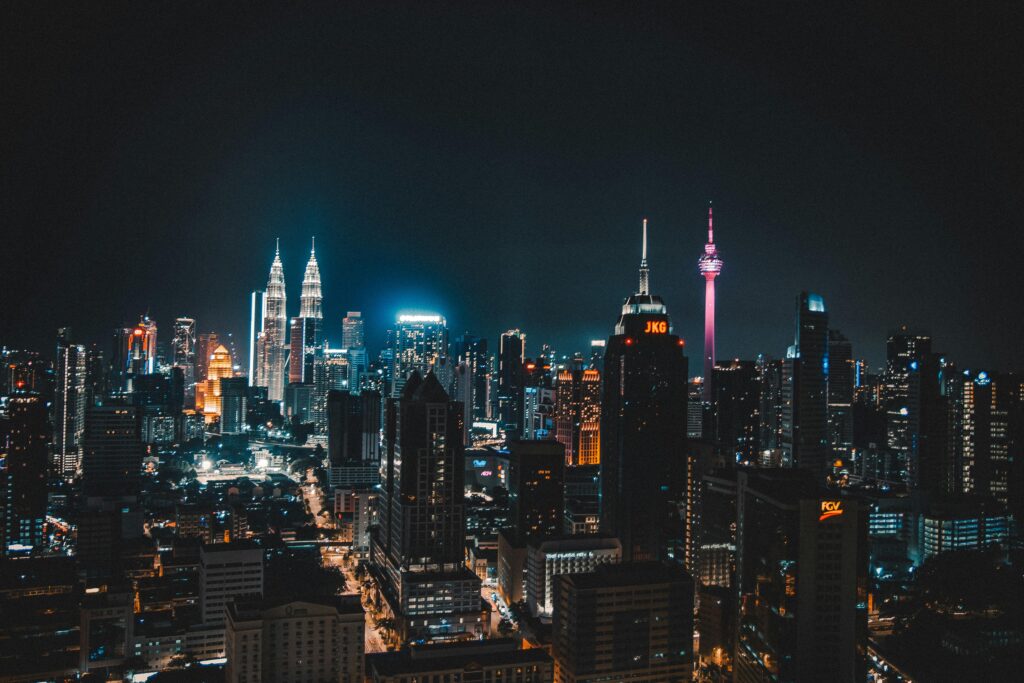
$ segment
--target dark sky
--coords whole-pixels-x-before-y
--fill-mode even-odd
[[[398,308],[431,308],[446,313],[454,333],[467,329],[492,338],[514,325],[526,330],[530,354],[545,340],[568,353],[610,333],[623,297],[635,288],[641,217],[650,217],[652,288],[663,296],[696,368],[701,352],[703,286],[694,266],[703,244],[706,203],[713,199],[724,270],[718,285],[719,356],[781,355],[792,339],[795,295],[804,288],[823,294],[833,323],[873,365],[883,360],[885,332],[903,321],[932,333],[939,347],[963,364],[1020,369],[1024,323],[1022,256],[1024,26],[1016,3],[890,3],[857,8],[824,3],[717,3],[715,15],[690,6],[629,3],[554,8],[548,3],[434,3],[302,4],[267,10],[262,3],[126,3],[122,13],[107,3],[5,4],[0,17],[0,157],[2,161],[0,303],[0,344],[50,349],[57,326],[71,324],[82,341],[108,341],[111,328],[148,310],[166,338],[173,316],[193,315],[202,330],[243,332],[247,326],[247,291],[265,284],[276,235],[281,237],[291,316],[298,311],[299,284],[313,234],[323,276],[329,339],[340,341],[340,319],[348,309],[363,309],[375,348]]]

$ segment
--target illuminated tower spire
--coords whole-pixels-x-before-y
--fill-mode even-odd
[[[285,339],[287,327],[286,298],[285,282],[278,239],[276,244],[275,253],[267,284],[262,325],[262,337],[259,342],[258,354],[260,367],[257,376],[261,382],[265,382],[268,389],[268,398],[272,401],[280,401],[284,400],[285,372]]]
[[[709,202],[708,219],[708,240],[704,248],[704,252],[698,260],[698,269],[705,279],[705,322],[703,378],[702,399],[708,403],[712,401],[712,378],[715,361],[715,280],[721,271],[723,263],[717,252],[717,248],[713,241],[713,219],[712,208]]]
[[[643,220],[642,245],[642,257],[639,272],[639,287],[638,294],[645,295],[649,295],[649,270],[647,260],[647,220],[645,217]]]
[[[315,255],[315,237],[314,237],[310,257],[305,270],[300,301],[300,313],[298,317],[322,319],[322,295],[320,274]]]

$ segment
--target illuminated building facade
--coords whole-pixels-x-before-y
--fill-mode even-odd
[[[852,344],[840,331],[832,329],[828,334],[829,361],[828,398],[829,442],[835,456],[845,461],[850,457],[853,445],[853,417],[852,406],[857,380],[857,367],[853,357]]]
[[[113,393],[130,393],[132,389],[131,381],[134,376],[155,373],[156,367],[157,325],[144,315],[136,326],[119,328],[115,332],[110,367],[110,388]]]
[[[466,380],[472,385],[472,389],[467,389],[465,395],[472,396],[471,413],[473,420],[486,420],[492,417],[491,394],[492,358],[488,350],[487,339],[466,333],[456,338],[452,344],[451,350],[454,361],[458,364],[465,364],[467,375]]]
[[[703,374],[704,381],[703,392],[703,399],[705,403],[710,403],[713,397],[713,370],[716,362],[715,351],[715,280],[722,270],[723,262],[717,251],[717,247],[713,241],[713,218],[712,209],[709,205],[708,214],[708,240],[704,248],[704,252],[698,260],[698,270],[705,279],[705,324]]]
[[[959,464],[958,474],[962,493],[990,496],[1006,507],[1010,499],[1011,460],[1010,455],[1010,426],[1006,407],[1000,399],[1002,392],[998,390],[1002,378],[994,378],[984,371],[973,373],[965,370],[961,386],[958,421],[960,425]]]
[[[211,354],[207,362],[207,378],[197,390],[196,402],[197,410],[201,410],[207,423],[213,421],[222,414],[221,393],[221,379],[233,377],[231,354],[224,345],[219,345]]]
[[[566,463],[571,466],[600,464],[601,374],[596,368],[582,368],[582,360],[574,360],[571,368],[560,370],[557,375],[555,410],[555,438],[566,447]]]
[[[6,550],[26,550],[44,546],[44,525],[47,509],[47,472],[50,432],[49,418],[46,406],[39,395],[15,394],[8,401],[6,418],[0,420],[0,528],[3,536],[0,540],[0,558]]]
[[[726,457],[733,461],[756,461],[759,448],[760,408],[760,379],[756,361],[731,360],[718,363],[712,370],[714,430],[714,443]]]
[[[392,398],[401,396],[407,378],[415,371],[423,375],[438,369],[447,354],[448,334],[446,321],[443,316],[435,314],[400,314],[397,319],[395,329],[390,333],[389,349],[392,353],[391,358]]]
[[[186,405],[190,405],[194,402],[196,378],[196,350],[197,346],[196,327],[196,322],[194,318],[180,317],[174,320],[172,348],[172,366],[181,368],[183,373],[184,390],[186,399]]]
[[[823,474],[831,462],[828,432],[828,388],[829,368],[828,345],[828,317],[822,296],[802,291],[797,300],[797,329],[793,346],[789,347],[783,367],[783,382],[782,449],[781,458],[783,466],[804,468]]]
[[[738,631],[734,661],[735,681],[862,681],[865,677],[867,574],[867,515],[860,502],[819,487],[817,475],[809,471],[788,469],[740,470],[737,481],[737,575],[739,600]]]
[[[504,332],[500,338],[497,379],[498,383],[497,406],[499,423],[509,434],[519,434],[523,424],[523,411],[525,372],[525,334],[517,329]]]
[[[651,560],[674,556],[683,536],[679,505],[684,504],[686,492],[687,426],[687,360],[682,339],[672,333],[666,306],[660,297],[650,293],[646,251],[646,222],[638,291],[626,299],[614,331],[606,346],[603,385],[600,456],[602,469],[601,496],[601,530],[621,539],[624,560]]]
[[[268,390],[268,400],[276,402],[283,401],[286,378],[285,358],[286,352],[285,342],[287,331],[286,294],[283,267],[281,262],[278,241],[267,284],[261,303],[263,310],[260,334],[257,341],[258,365],[256,386],[265,386]]]
[[[342,347],[348,350],[359,349],[365,348],[365,323],[360,311],[349,311],[342,322]]]
[[[312,384],[314,380],[314,366],[323,346],[323,323],[321,282],[314,244],[304,275],[300,300],[300,312],[298,317],[291,320],[289,373],[288,379],[290,384]]]
[[[425,377],[414,371],[406,381],[401,398],[389,400],[385,447],[387,456],[382,468],[379,523],[371,539],[371,566],[389,610],[394,616],[401,641],[465,639],[487,634],[490,618],[481,605],[480,578],[466,567],[464,550],[466,527],[464,488],[465,477],[462,412],[461,405],[451,400],[432,372]]]
[[[519,541],[559,536],[563,528],[565,451],[563,444],[549,440],[531,441],[510,441],[508,486],[509,496],[509,518]]]
[[[84,428],[85,413],[88,403],[86,384],[87,361],[85,347],[72,343],[70,328],[61,328],[58,332],[53,411],[53,461],[55,472],[60,476],[73,478],[79,466],[80,439]]]

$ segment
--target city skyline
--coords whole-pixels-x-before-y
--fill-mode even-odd
[[[902,324],[928,331],[948,354],[971,366],[1019,368],[1012,340],[1024,333],[1011,296],[1022,284],[1013,260],[1022,236],[1011,228],[1021,196],[1012,169],[1020,147],[1007,118],[996,117],[1015,71],[998,41],[973,42],[981,27],[1008,25],[994,8],[966,18],[938,11],[926,29],[895,8],[880,17],[850,8],[845,30],[817,12],[734,9],[716,22],[688,8],[634,15],[555,8],[536,10],[547,29],[536,36],[497,10],[451,18],[452,42],[433,51],[411,27],[438,21],[426,7],[399,17],[385,9],[336,9],[281,23],[269,50],[221,9],[209,8],[188,23],[212,22],[223,30],[175,59],[150,49],[163,44],[154,22],[123,36],[107,18],[79,8],[68,21],[46,22],[47,40],[39,39],[30,16],[8,28],[16,136],[5,138],[7,207],[5,224],[24,251],[49,257],[18,259],[0,275],[8,304],[0,335],[10,345],[39,348],[66,324],[82,339],[104,341],[109,329],[147,312],[160,322],[191,315],[201,327],[244,338],[249,294],[264,282],[274,237],[282,237],[285,273],[299,274],[309,237],[320,241],[328,339],[348,307],[364,310],[372,348],[397,309],[440,310],[456,329],[491,337],[514,326],[565,350],[581,350],[609,329],[604,303],[617,297],[630,276],[621,256],[636,249],[632,226],[645,215],[651,220],[651,263],[677,329],[693,350],[702,336],[700,279],[692,264],[703,243],[702,206],[715,201],[730,275],[717,284],[717,348],[720,359],[783,353],[790,335],[784,324],[793,294],[806,289],[824,295],[857,355],[881,365],[886,333]],[[76,57],[40,46],[85,31],[99,38]],[[602,78],[579,81],[564,68],[537,69],[531,52],[558,63],[584,63]],[[376,40],[384,31],[408,36],[394,48],[410,72],[396,72]],[[956,66],[941,60],[943,27],[955,27]],[[869,50],[847,37],[871,28],[888,51]],[[128,54],[144,53],[163,76],[155,82]],[[320,25],[341,25],[339,40],[321,38]],[[911,27],[922,47],[898,40]],[[559,273],[560,291],[551,292],[547,272]],[[280,19],[271,9],[252,20]],[[443,266],[423,256],[443,252]]]

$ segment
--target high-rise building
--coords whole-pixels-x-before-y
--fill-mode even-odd
[[[722,270],[723,262],[717,251],[717,247],[713,241],[713,221],[712,206],[708,208],[708,240],[698,261],[698,270],[705,279],[705,324],[703,374],[704,379],[703,394],[704,403],[710,403],[713,398],[713,373],[716,362],[715,351],[715,280]]]
[[[197,343],[195,318],[180,317],[174,320],[172,348],[172,366],[182,368],[184,381],[184,389],[186,400],[186,405],[191,406],[194,402],[196,378],[196,353]]]
[[[262,332],[257,341],[259,360],[257,375],[257,385],[267,387],[269,401],[280,402],[284,400],[284,391],[287,381],[285,363],[286,351],[285,340],[287,332],[286,291],[278,241],[265,292],[262,298],[263,314],[261,325]]]
[[[47,508],[47,490],[48,446],[50,434],[49,418],[46,407],[39,395],[15,394],[8,401],[6,418],[0,420],[0,523],[0,532],[4,533],[0,541],[0,557],[9,549],[27,550],[44,546],[43,531]]]
[[[247,374],[249,386],[266,386],[266,379],[261,362],[264,342],[264,323],[266,316],[266,302],[267,296],[266,291],[257,289],[250,292],[250,316],[247,355],[248,359]]]
[[[221,380],[233,377],[232,355],[224,345],[218,345],[207,359],[206,380],[197,387],[196,404],[197,410],[201,410],[207,422],[211,422],[222,413],[222,400]]]
[[[123,393],[132,391],[131,378],[137,375],[156,373],[157,325],[146,316],[142,316],[136,326],[115,329],[110,368],[110,390],[115,393]]]
[[[375,391],[365,391],[358,395],[344,390],[330,390],[326,402],[328,446],[328,454],[331,467],[341,467],[351,463],[378,463],[380,459],[380,394]]]
[[[197,384],[208,379],[208,367],[210,359],[214,351],[221,345],[218,333],[213,332],[199,334],[197,338],[196,369],[196,380]]]
[[[90,407],[87,411],[82,442],[82,456],[83,488],[86,496],[111,497],[117,498],[134,495],[138,492],[141,478],[143,451],[138,408],[125,406],[110,405],[99,407]]]
[[[88,400],[86,385],[87,361],[85,347],[72,343],[70,328],[61,328],[58,332],[53,413],[53,461],[55,475],[72,478],[79,468],[80,443]]]
[[[467,380],[471,387],[466,389],[472,400],[470,412],[474,421],[489,419],[492,415],[490,398],[491,369],[492,361],[489,353],[486,339],[466,333],[456,338],[452,344],[452,356],[456,364],[466,364]]]
[[[782,465],[804,468],[824,475],[827,466],[831,464],[828,430],[828,384],[829,372],[828,339],[828,317],[822,296],[802,291],[797,300],[797,326],[794,344],[789,347],[783,368]]]
[[[444,640],[477,637],[488,632],[489,618],[481,602],[479,577],[467,568],[464,561],[466,528],[464,494],[464,462],[462,407],[451,400],[432,372],[423,377],[416,371],[407,379],[401,398],[389,400],[386,438],[387,459],[382,465],[379,524],[372,537],[370,565],[397,625],[400,640]]]
[[[850,341],[838,330],[829,330],[828,335],[829,362],[828,397],[829,444],[836,457],[846,460],[850,457],[853,446],[853,416],[852,407],[857,378],[857,366],[854,360]]]
[[[738,634],[734,660],[736,681],[864,681],[865,675],[867,576],[867,516],[857,500],[838,496],[838,491],[821,489],[815,472],[778,469],[739,471],[737,486],[737,572],[739,603]]]
[[[220,429],[222,434],[241,433],[245,431],[247,410],[247,403],[249,387],[247,379],[242,377],[226,377],[219,380],[221,411]]]
[[[624,560],[649,560],[673,556],[683,534],[679,506],[685,503],[687,436],[687,360],[682,339],[672,333],[667,309],[661,297],[650,293],[645,230],[639,289],[625,300],[620,317],[606,347],[603,384],[600,458],[602,467],[601,530],[621,539]]]
[[[264,585],[264,550],[250,542],[227,543],[202,545],[199,558],[199,603],[203,624],[220,625],[225,623],[227,606],[237,598],[262,596]]]
[[[718,363],[712,370],[714,421],[714,442],[724,456],[733,461],[756,461],[759,449],[761,382],[756,361],[731,360]]]
[[[530,441],[509,441],[509,466],[508,481],[510,522],[520,540],[554,537],[561,534],[563,524],[565,451],[564,445],[554,440]]]
[[[553,635],[553,654],[555,661],[555,682],[560,683],[597,683],[601,681],[642,681],[646,683],[672,683],[691,680],[693,667],[693,628],[694,584],[689,575],[679,566],[652,562],[627,562],[620,564],[602,564],[592,573],[560,575],[555,580]]]
[[[303,277],[299,316],[292,319],[290,335],[289,384],[313,384],[316,361],[323,349],[323,328],[322,295],[319,267],[315,259],[315,243]]]
[[[422,375],[437,370],[447,356],[448,338],[446,322],[444,316],[433,314],[400,314],[397,319],[395,329],[389,333],[389,349],[392,353],[391,360],[391,396],[395,398],[402,396],[404,384],[414,370]]]
[[[314,368],[314,403],[312,417],[317,433],[326,434],[328,430],[328,409],[327,404],[329,392],[334,391],[348,392],[352,389],[351,374],[351,366],[348,349],[333,349],[325,346],[320,355],[316,358]]]
[[[342,322],[342,347],[349,350],[365,348],[365,333],[364,331],[365,323],[360,311],[349,311]]]
[[[499,424],[510,434],[519,434],[523,424],[523,410],[525,378],[525,334],[518,329],[513,329],[501,334],[498,358],[498,387],[497,404]]]
[[[330,681],[334,683],[363,683],[364,636],[365,616],[358,598],[354,596],[263,600],[239,599],[228,605],[225,638],[225,680],[229,683],[255,683],[261,681]]]
[[[595,368],[583,368],[582,359],[573,361],[571,367],[560,370],[557,375],[555,410],[555,438],[565,446],[567,466],[600,465],[601,380],[600,371]]]
[[[961,387],[958,415],[960,428],[960,442],[957,452],[959,492],[991,497],[1004,507],[1009,503],[1011,474],[1010,445],[1010,433],[1007,406],[1000,404],[1000,393],[997,386],[1001,378],[994,378],[984,371],[973,373],[965,370]]]

